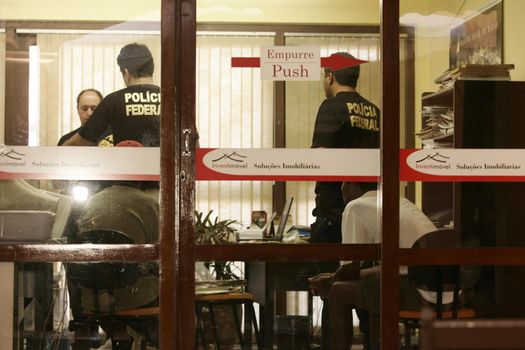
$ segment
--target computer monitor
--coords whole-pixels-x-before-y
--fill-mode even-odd
[[[288,217],[290,213],[292,202],[293,204],[294,197],[290,197],[286,202],[281,213],[279,225],[276,234],[276,236],[281,237],[283,236]]]
[[[268,221],[267,225],[263,229],[263,240],[282,240],[286,224],[294,198],[292,197],[286,201],[281,213],[279,225],[276,232],[273,229],[273,221],[276,216],[275,212]]]

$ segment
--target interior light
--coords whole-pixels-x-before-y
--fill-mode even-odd
[[[39,146],[39,136],[40,128],[39,124],[40,120],[40,51],[39,47],[35,45],[31,45],[29,48],[29,87],[28,92],[29,96],[28,117],[28,146]]]
[[[89,193],[88,187],[77,185],[75,186],[74,186],[72,191],[73,193],[73,198],[78,201],[83,201],[87,200]]]

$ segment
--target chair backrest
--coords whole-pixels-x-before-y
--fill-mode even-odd
[[[487,349],[525,349],[525,319],[496,319],[490,320],[486,319],[466,320],[438,320],[424,319],[421,334],[421,350],[434,350]]]
[[[436,293],[436,305],[437,317],[440,318],[443,310],[443,292],[449,291],[453,291],[452,313],[455,318],[457,313],[459,291],[463,281],[468,281],[468,284],[473,284],[479,275],[479,268],[475,267],[444,266],[409,266],[408,273],[411,280],[415,283],[418,288],[428,291]],[[430,232],[422,236],[413,244],[413,248],[454,248],[480,246],[475,239],[465,239],[459,231],[451,229],[445,229]]]
[[[123,288],[131,286],[135,284],[141,274],[141,268],[139,263],[127,263],[113,262],[109,263],[90,262],[88,263],[68,263],[66,266],[68,279],[86,288],[96,290],[107,290]],[[112,230],[92,230],[82,232],[72,237],[69,237],[69,243],[78,244],[88,243],[95,244],[133,244],[134,242],[127,236],[124,233]]]
[[[73,206],[73,201],[68,197],[35,188],[26,181],[17,179],[15,180],[4,180],[0,181],[0,208],[1,228],[0,241],[11,242],[41,242],[61,238],[65,231]]]
[[[46,241],[50,238],[50,234],[55,220],[55,213],[48,211],[24,210],[0,210],[0,242],[39,242]]]

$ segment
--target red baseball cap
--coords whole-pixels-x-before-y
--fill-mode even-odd
[[[143,147],[143,146],[140,142],[133,140],[125,140],[120,142],[114,147]]]

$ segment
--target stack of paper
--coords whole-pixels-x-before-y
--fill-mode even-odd
[[[448,147],[452,147],[452,138],[454,131],[454,123],[453,112],[451,108],[446,106],[425,106],[422,111],[423,123],[423,128],[414,134],[421,139],[424,144],[431,146]]]
[[[437,84],[440,84],[441,89],[447,88],[453,85],[454,81],[459,79],[464,80],[510,80],[510,70],[514,69],[514,64],[508,64],[487,65],[475,64],[467,64],[456,68],[449,69],[444,72],[433,81]]]
[[[238,236],[237,239],[240,240],[252,240],[263,239],[263,229],[258,227],[255,226],[254,228],[249,228],[245,230],[238,232]]]
[[[195,291],[196,295],[217,294],[222,293],[226,293],[243,292],[246,285],[246,280],[211,280],[209,281],[199,281],[195,282]]]

